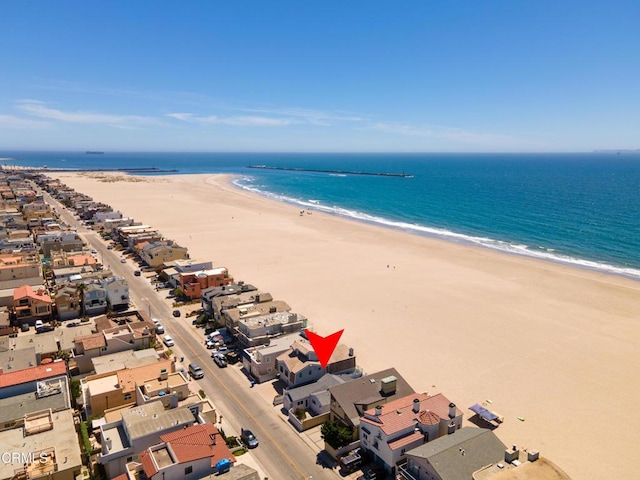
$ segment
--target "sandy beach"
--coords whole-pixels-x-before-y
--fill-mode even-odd
[[[56,174],[64,183],[144,223],[157,227],[166,237],[188,247],[192,258],[213,260],[214,265],[227,267],[236,280],[245,280],[289,303],[294,310],[309,318],[312,328],[323,336],[344,328],[343,342],[354,348],[359,364],[368,374],[393,365],[417,391],[445,394],[470,416],[469,405],[491,400],[490,408],[504,415],[505,421],[495,432],[505,444],[535,449],[565,470],[574,479],[636,478],[635,447],[640,429],[640,414],[634,403],[640,396],[640,321],[640,282],[527,258],[416,236],[317,212],[300,216],[298,207],[281,204],[232,187],[225,176],[201,175],[149,177],[136,181],[103,182],[94,174]]]

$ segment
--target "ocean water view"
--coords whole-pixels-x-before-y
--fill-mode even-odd
[[[236,186],[282,201],[299,205],[301,209],[316,210],[403,230],[415,234],[426,235],[640,279],[640,153],[513,154],[417,154],[171,153],[120,153],[88,154],[84,152],[0,152],[1,164],[31,167],[101,169],[141,168],[176,169],[178,174],[221,173],[233,175]],[[277,167],[409,174],[411,178],[260,169],[248,169],[247,165],[264,165]]]

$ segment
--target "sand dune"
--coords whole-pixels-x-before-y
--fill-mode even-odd
[[[492,400],[491,408],[505,416],[505,423],[495,431],[504,442],[537,449],[575,479],[631,478],[637,477],[633,447],[637,443],[640,415],[634,401],[640,397],[640,322],[640,282],[516,256],[420,237],[319,213],[301,216],[297,207],[278,203],[231,187],[227,177],[206,175],[151,177],[142,182],[101,182],[100,178],[70,174],[58,175],[68,185],[161,230],[166,236],[189,248],[192,258],[212,259],[217,266],[227,266],[234,278],[249,282],[287,302],[298,312],[308,317],[317,332],[326,335],[344,327],[343,341],[354,348],[360,365],[369,373],[394,365],[418,391],[442,392],[464,409],[474,403]]]

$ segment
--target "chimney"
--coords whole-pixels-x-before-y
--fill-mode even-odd
[[[449,406],[449,417],[452,418],[452,419],[456,417],[456,406],[454,403],[450,403]]]
[[[530,450],[526,453],[528,453],[528,458],[527,458],[529,462],[533,462],[539,459],[539,452],[536,450]]]
[[[349,348],[349,356],[352,357],[354,356],[354,350],[351,346],[351,348]]]
[[[382,412],[382,406],[378,405],[375,408],[375,414],[376,416],[380,416]]]
[[[420,409],[420,400],[416,398],[413,401],[413,406],[412,411],[415,413],[419,413]]]

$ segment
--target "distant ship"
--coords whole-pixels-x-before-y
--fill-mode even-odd
[[[89,154],[104,154],[104,152],[100,151],[87,151],[84,153]]]

